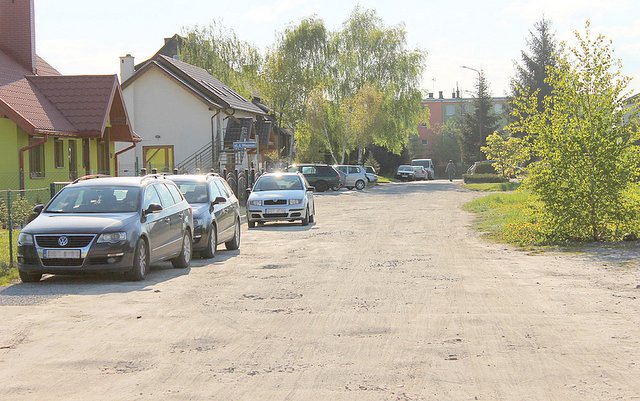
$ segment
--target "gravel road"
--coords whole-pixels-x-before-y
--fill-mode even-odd
[[[640,400],[640,281],[635,244],[625,249],[591,248],[579,253],[525,252],[486,242],[469,228],[473,217],[459,207],[479,194],[462,190],[457,183],[433,181],[382,185],[363,191],[316,194],[317,222],[309,226],[278,224],[242,231],[241,251],[220,251],[213,262],[198,258],[188,270],[173,270],[169,264],[157,265],[144,283],[128,283],[118,276],[50,277],[37,284],[18,284],[0,289],[0,400],[527,400]]]

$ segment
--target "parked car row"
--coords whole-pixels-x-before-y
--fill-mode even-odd
[[[136,281],[144,280],[152,263],[170,260],[175,268],[189,267],[194,251],[206,258],[213,258],[219,245],[224,243],[227,250],[237,250],[240,246],[240,210],[239,201],[225,179],[213,173],[204,175],[174,175],[152,174],[139,177],[112,177],[96,175],[81,177],[63,188],[47,204],[34,207],[35,218],[20,232],[18,240],[18,270],[22,282],[36,282],[41,280],[43,274],[74,274],[88,272],[123,272],[128,279]],[[288,167],[290,172],[264,174],[258,178],[253,188],[248,190],[247,219],[249,228],[272,221],[301,221],[303,226],[315,221],[315,207],[313,192],[343,186],[362,190],[370,180],[377,180],[377,176],[368,176],[363,166],[306,164]],[[338,171],[344,172],[345,178],[343,182]]]
[[[324,164],[298,164],[287,167],[287,172],[298,172],[302,173],[309,183],[314,187],[316,192],[324,192],[330,189],[336,191],[342,188],[361,190],[365,188],[367,184],[377,182],[378,178],[374,168],[370,166],[348,165],[334,165],[332,166]]]
[[[38,205],[33,209],[37,216],[18,235],[18,270],[22,282],[35,282],[40,280],[43,274],[73,274],[87,272],[122,272],[133,281],[145,279],[151,263],[170,260],[175,268],[189,267],[194,249],[206,257],[213,257],[219,244],[224,243],[227,249],[234,250],[240,248],[240,216],[238,200],[224,179],[214,174],[169,176],[155,174],[139,177],[118,177],[88,176],[80,178],[65,187],[52,198],[46,206]]]
[[[432,159],[413,159],[410,165],[400,165],[396,171],[395,177],[403,181],[424,180],[433,180],[435,177],[435,172]]]

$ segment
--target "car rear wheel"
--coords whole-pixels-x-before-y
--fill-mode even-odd
[[[29,273],[19,270],[19,276],[22,282],[25,283],[38,282],[41,280],[42,274],[40,273]]]
[[[363,190],[365,188],[366,184],[364,181],[365,180],[357,180],[355,184],[355,188],[358,190]]]
[[[309,210],[307,206],[305,217],[302,219],[301,224],[302,226],[306,226],[310,223]]]
[[[172,264],[174,268],[184,268],[188,267],[191,261],[192,251],[192,246],[191,237],[189,232],[185,232],[183,239],[182,249],[179,256],[171,260]]]
[[[319,192],[325,192],[328,188],[328,184],[324,181],[317,181],[315,185],[316,190]]]
[[[127,273],[127,279],[134,281],[139,281],[144,280],[148,271],[149,265],[149,260],[146,241],[141,237],[136,245],[134,257],[134,261],[132,270]]]
[[[214,258],[217,248],[217,229],[215,225],[212,225],[210,231],[209,235],[209,239],[207,249],[201,254],[206,258]]]
[[[237,250],[240,246],[240,222],[237,218],[236,220],[234,232],[234,237],[229,241],[225,242],[225,246],[227,250]]]

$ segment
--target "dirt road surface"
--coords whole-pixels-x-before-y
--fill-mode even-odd
[[[168,263],[156,266],[145,283],[129,283],[117,276],[49,277],[39,284],[18,284],[0,289],[0,400],[532,400],[640,400],[640,275],[634,254],[637,244],[626,250],[627,256],[614,249],[593,249],[585,253],[525,252],[487,242],[469,228],[474,217],[460,210],[460,205],[478,195],[446,181],[380,185],[364,191],[317,194],[317,223],[309,226],[282,224],[244,230],[240,252],[220,251],[213,262],[196,259],[189,270],[173,270]]]

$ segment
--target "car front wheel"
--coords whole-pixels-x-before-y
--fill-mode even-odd
[[[42,274],[40,273],[29,273],[19,270],[19,275],[22,282],[25,283],[38,282],[41,280]]]
[[[174,268],[184,268],[188,267],[191,261],[192,251],[192,244],[191,237],[189,232],[185,232],[183,239],[182,250],[179,256],[171,260],[172,264]]]
[[[141,238],[136,245],[134,257],[134,261],[132,270],[127,273],[127,278],[133,281],[139,281],[144,280],[148,271],[149,265],[149,259],[147,249],[147,244],[145,240]]]

